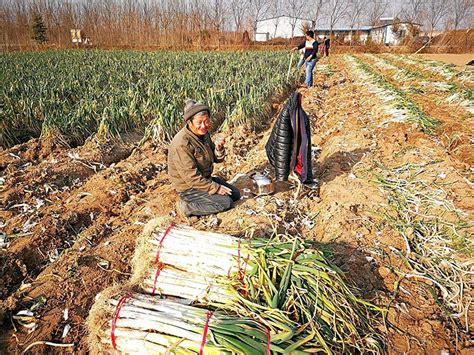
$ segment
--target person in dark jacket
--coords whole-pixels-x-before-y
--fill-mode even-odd
[[[325,51],[325,55],[328,56],[329,56],[330,42],[330,38],[326,38],[326,36],[324,42]]]
[[[317,59],[318,47],[319,43],[314,39],[314,32],[310,30],[306,32],[305,37],[306,41],[298,46],[291,49],[294,51],[296,51],[304,48],[304,53],[303,57],[298,64],[298,68],[304,64],[306,64],[305,73],[305,80],[304,84],[308,87],[311,87],[313,84],[313,71],[316,64]]]
[[[170,144],[168,151],[168,175],[173,186],[178,192],[180,197],[179,208],[185,216],[202,216],[221,212],[231,208],[232,203],[240,199],[240,190],[219,177],[211,176],[214,163],[222,162],[225,157],[224,139],[220,138],[213,142],[208,131],[210,124],[210,110],[207,106],[193,100],[187,100],[184,111],[184,117],[186,124],[176,135]]]

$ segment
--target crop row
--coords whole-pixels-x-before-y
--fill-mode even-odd
[[[415,56],[405,55],[401,55],[389,54],[391,57],[400,59],[401,60],[408,64],[417,66],[424,72],[430,73],[442,77],[446,80],[451,81],[455,81],[472,87],[474,83],[474,70],[467,68],[461,71],[458,70],[454,64],[448,64],[440,62],[433,60],[425,59]]]
[[[430,117],[420,108],[418,104],[409,98],[406,93],[392,84],[376,69],[356,56],[349,55],[345,57],[354,69],[356,74],[367,84],[369,91],[378,96],[386,105],[385,109],[386,113],[392,116],[392,120],[398,122],[408,121],[418,123],[426,133],[432,133],[434,128],[438,125],[438,121],[434,118]]]
[[[54,52],[10,54],[0,55],[0,146],[10,146],[33,137],[61,137],[71,144],[81,144],[92,135],[118,136],[133,129],[143,129],[161,139],[170,139],[182,125],[182,111],[185,98],[194,98],[207,104],[212,108],[215,129],[222,124],[230,125],[242,123],[260,125],[268,108],[269,97],[282,93],[292,84],[287,81],[289,55],[283,52],[247,52],[243,53],[227,52],[203,53],[170,52],[84,51],[58,51]]]
[[[427,88],[431,91],[435,91],[441,94],[443,100],[449,104],[455,104],[461,106],[472,115],[474,112],[474,91],[468,86],[460,83],[454,80],[439,80],[440,75],[435,75],[432,71],[421,70],[416,66],[402,59],[404,57],[396,56],[391,54],[383,57],[375,56],[370,57],[376,62],[379,67],[394,71],[394,79],[406,81],[410,80],[415,83],[417,89]],[[448,96],[444,95],[446,92]]]

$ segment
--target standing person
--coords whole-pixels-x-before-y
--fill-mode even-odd
[[[330,42],[330,38],[325,38],[324,42],[325,50],[325,55],[328,56],[329,56]]]
[[[230,209],[234,201],[240,200],[240,191],[220,177],[212,177],[213,164],[222,162],[225,157],[225,139],[221,138],[213,142],[208,131],[210,124],[210,110],[208,106],[193,100],[187,100],[184,109],[185,126],[178,132],[171,142],[168,151],[168,172],[172,185],[178,193],[180,198],[178,207],[185,216],[203,216],[218,213]]]
[[[296,47],[292,48],[293,51],[299,50],[304,48],[304,53],[303,57],[298,64],[299,67],[303,64],[306,64],[305,73],[305,83],[304,83],[307,87],[311,87],[313,84],[313,70],[315,66],[317,60],[318,46],[318,42],[314,38],[314,32],[310,30],[305,32],[305,42]]]
[[[325,42],[327,37],[324,36],[322,40],[318,43],[320,43],[319,48],[319,53],[318,57],[320,58],[324,56],[325,54]]]

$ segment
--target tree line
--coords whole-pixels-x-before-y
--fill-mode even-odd
[[[332,29],[341,24],[345,27],[356,28],[361,25],[377,25],[382,15],[393,14],[401,20],[421,24],[423,28],[431,33],[437,29],[454,29],[473,26],[473,0],[404,0],[401,6],[394,8],[393,2],[386,0],[196,0],[23,0],[0,0],[0,44],[2,48],[30,48],[37,43],[47,43],[51,46],[65,47],[71,45],[70,29],[82,29],[94,45],[108,47],[165,47],[182,48],[206,45],[233,44],[241,43],[245,31],[251,35],[256,32],[258,20],[285,15],[296,18],[303,18],[316,23],[316,27],[323,26]]]

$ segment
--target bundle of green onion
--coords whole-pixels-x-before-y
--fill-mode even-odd
[[[141,289],[148,294],[162,295],[180,297],[190,301],[189,303],[195,302],[220,305],[221,304],[236,302],[235,292],[232,286],[224,280],[219,280],[215,276],[208,274],[198,274],[184,271],[165,264],[159,271],[157,267],[150,268],[148,276],[141,281]]]
[[[264,354],[270,351],[282,352],[282,349],[274,345],[270,346],[268,339],[268,330],[256,321],[242,318],[217,311],[212,313],[207,310],[182,304],[169,300],[158,299],[157,297],[132,293],[127,298],[121,297],[126,291],[122,290],[113,296],[103,295],[96,302],[91,310],[91,315],[89,319],[90,341],[93,345],[92,351],[99,353],[109,352],[114,349],[124,353],[137,354],[197,354],[201,351],[205,354]]]
[[[175,226],[168,229],[158,229],[147,236],[147,241],[140,244],[135,257],[134,274],[135,283],[140,283],[142,290],[148,293],[182,297],[209,307],[224,309],[245,317],[257,320],[270,330],[271,342],[289,352],[299,351],[328,353],[345,351],[382,352],[381,346],[370,323],[370,311],[377,308],[357,298],[346,284],[342,272],[327,260],[326,256],[307,242],[298,237],[278,235],[270,239],[257,238],[243,240],[227,235],[199,231],[185,226]]]
[[[243,273],[249,266],[244,256],[250,255],[245,244],[240,244],[239,239],[228,235],[208,232],[202,232],[186,226],[176,226],[172,228],[154,231],[149,234],[145,234],[139,242],[133,261],[133,276],[132,283],[140,285],[143,291],[153,294],[182,297],[191,301],[225,303],[236,301],[234,287],[230,284],[233,278],[228,276]]]
[[[228,235],[209,232],[203,232],[184,225],[181,225],[158,230],[145,237],[144,243],[139,244],[134,261],[134,269],[140,269],[143,262],[143,256],[152,264],[156,264],[157,256],[161,264],[172,265],[182,270],[198,274],[226,275],[237,272],[239,268],[234,259],[239,257],[239,251],[242,258],[246,257],[249,252],[246,245],[242,243],[239,250],[239,239]],[[242,267],[245,260],[242,260]]]

